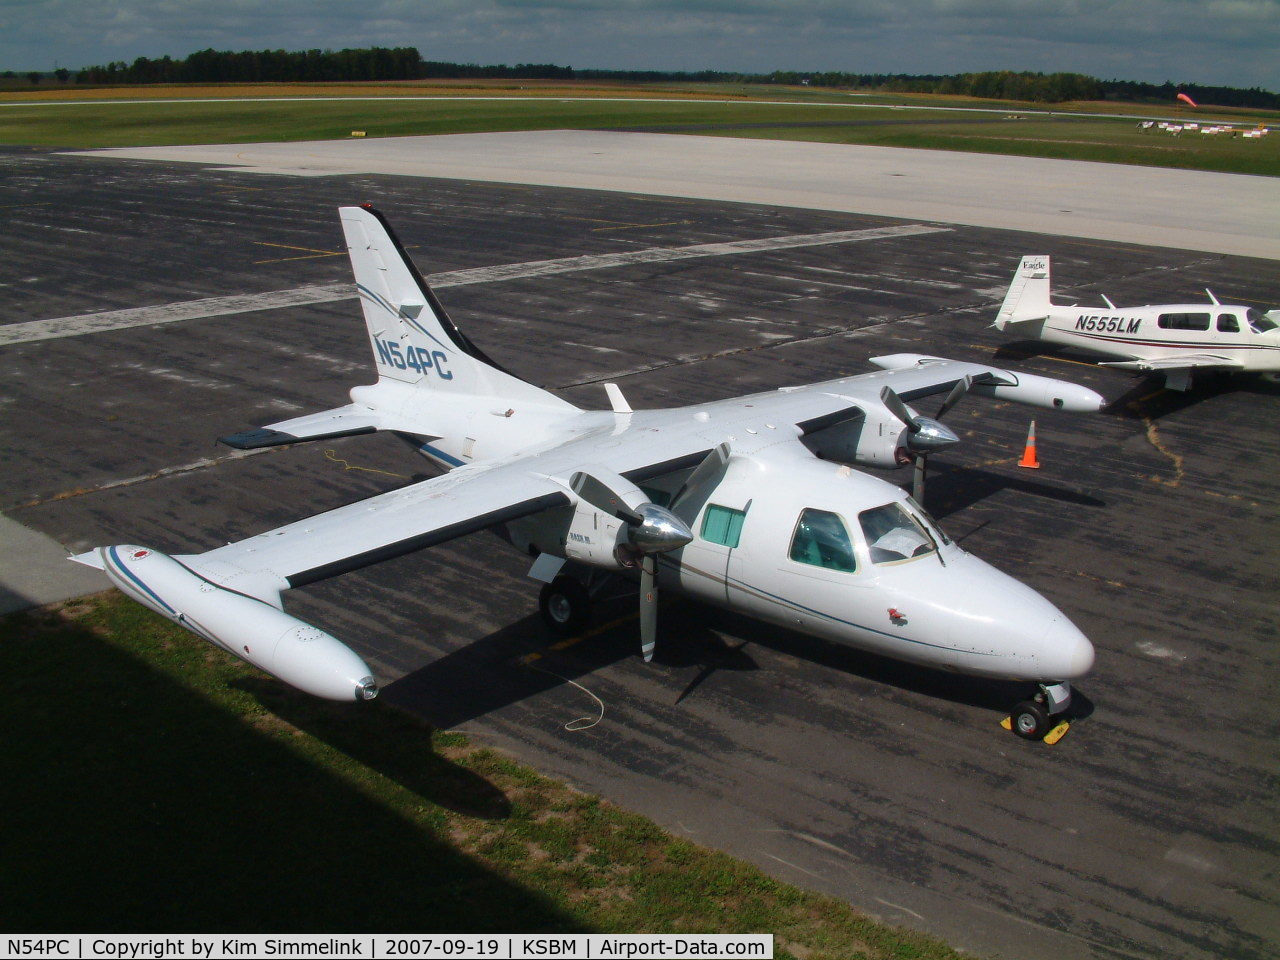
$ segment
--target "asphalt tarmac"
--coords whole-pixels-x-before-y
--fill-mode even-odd
[[[1280,950],[1280,847],[1276,795],[1280,634],[1276,626],[1280,385],[1266,378],[1213,379],[1186,397],[1128,375],[1006,344],[988,326],[1020,255],[1051,253],[1056,297],[1090,303],[1196,299],[1207,285],[1222,299],[1269,307],[1280,303],[1276,261],[942,224],[934,232],[617,265],[611,254],[902,225],[889,218],[724,202],[372,174],[305,177],[205,170],[196,165],[1,151],[0,324],[347,282],[336,205],[372,200],[389,217],[425,274],[593,256],[590,269],[543,276],[514,272],[440,291],[456,322],[497,361],[583,406],[607,407],[601,382],[617,381],[634,407],[689,403],[860,372],[871,355],[915,350],[1078,380],[1117,401],[1101,416],[1057,414],[970,398],[948,418],[967,443],[934,462],[927,504],[963,546],[1032,585],[1072,617],[1099,649],[1094,675],[1078,687],[1084,715],[1056,747],[1019,741],[998,724],[1022,689],[924,671],[824,644],[673,598],[662,606],[656,662],[640,661],[633,593],[603,604],[599,628],[558,649],[541,625],[525,561],[485,533],[293,593],[290,609],[347,641],[375,667],[389,700],[502,748],[538,769],[650,816],[675,832],[750,860],[781,879],[841,896],[866,912],[994,958],[1266,958]],[[345,402],[347,389],[372,377],[356,301],[327,301],[0,346],[0,512],[74,549],[131,541],[174,552],[204,549],[428,475],[428,466],[391,437],[370,436],[241,455],[213,443],[213,437]],[[1031,416],[1036,417],[1041,470],[1015,467]]]

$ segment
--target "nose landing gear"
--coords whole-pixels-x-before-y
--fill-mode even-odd
[[[1071,701],[1071,686],[1066,681],[1052,684],[1040,683],[1040,691],[1033,699],[1020,702],[1014,708],[1010,718],[1011,730],[1020,737],[1030,740],[1042,740],[1056,726],[1053,721],[1055,717],[1059,717],[1069,708]]]

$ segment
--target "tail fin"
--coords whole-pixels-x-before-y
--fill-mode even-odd
[[[340,208],[341,221],[380,381],[391,380],[413,385],[422,390],[570,406],[558,398],[510,374],[483,353],[455,326],[407,254],[384,217],[370,206]]]
[[[1007,324],[1047,319],[1051,306],[1050,293],[1050,257],[1046,255],[1036,256],[1024,256],[1007,292],[993,325],[1002,331]]]

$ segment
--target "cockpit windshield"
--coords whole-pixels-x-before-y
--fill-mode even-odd
[[[894,563],[930,555],[938,550],[935,541],[922,525],[897,501],[859,513],[858,518],[869,548],[871,561],[876,564]]]
[[[923,508],[914,498],[909,496],[906,502],[917,520],[921,521],[927,532],[931,533],[936,541],[946,544],[951,544],[952,540],[940,526],[930,513]]]
[[[1246,315],[1247,322],[1254,333],[1264,333],[1277,328],[1278,324],[1274,321],[1270,319],[1260,311],[1253,308],[1248,308]]]

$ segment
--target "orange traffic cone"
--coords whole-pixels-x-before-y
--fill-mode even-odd
[[[1031,422],[1022,459],[1019,461],[1018,466],[1026,468],[1039,469],[1041,465],[1037,459],[1035,427],[1035,420]]]

